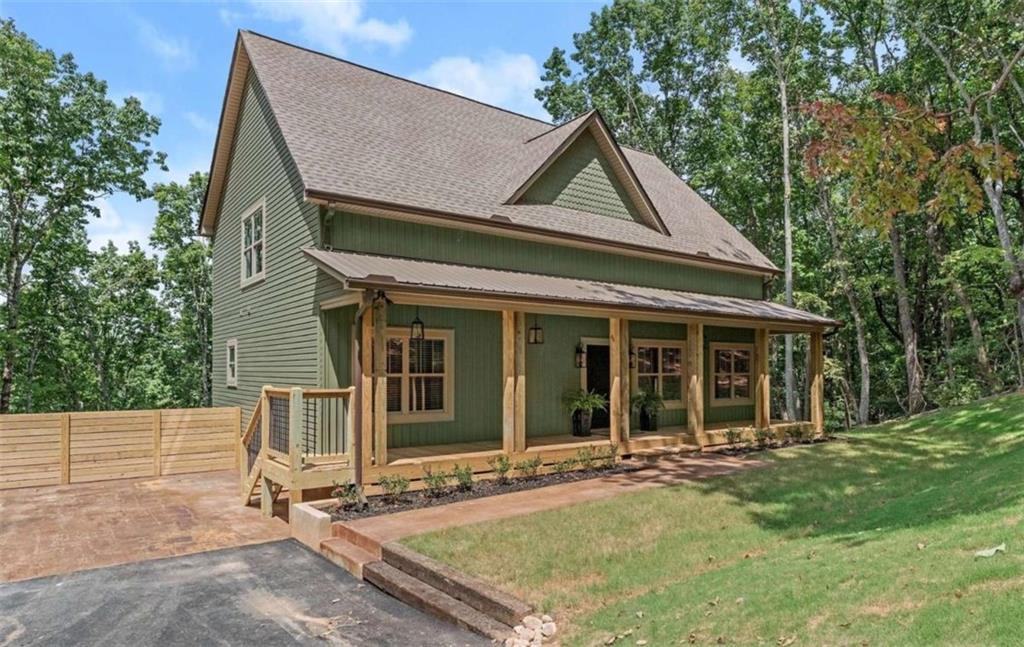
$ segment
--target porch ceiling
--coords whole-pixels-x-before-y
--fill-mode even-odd
[[[359,253],[306,248],[302,250],[311,262],[352,289],[398,290],[455,297],[487,298],[520,303],[528,310],[527,304],[563,304],[567,306],[588,306],[620,311],[671,314],[694,319],[709,318],[741,322],[748,326],[753,322],[771,324],[773,329],[818,329],[839,326],[838,321],[773,302],[554,276]]]

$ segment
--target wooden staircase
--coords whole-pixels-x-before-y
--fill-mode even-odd
[[[442,563],[420,554],[398,543],[382,543],[344,524],[332,524],[332,537],[321,541],[321,553],[330,560],[410,606],[480,634],[493,640],[502,641],[513,635],[513,627],[534,611],[530,605],[477,579],[466,575]]]
[[[283,490],[288,490],[290,503],[302,502],[304,491],[331,487],[337,484],[352,482],[355,476],[352,445],[354,430],[353,388],[337,389],[278,388],[265,386],[249,420],[240,437],[240,494],[243,505],[249,505],[254,496],[259,496],[262,514],[270,517],[274,502]]]

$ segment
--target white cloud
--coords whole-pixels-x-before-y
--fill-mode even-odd
[[[210,120],[193,111],[186,111],[183,116],[194,129],[204,134],[211,134],[216,132],[216,124]]]
[[[152,200],[137,202],[131,196],[118,195],[108,198],[104,197],[95,199],[93,204],[99,208],[100,214],[98,218],[90,220],[87,225],[89,240],[89,248],[94,251],[99,251],[111,241],[122,253],[127,251],[129,241],[136,241],[148,253],[154,253],[149,243],[149,234],[155,221],[156,205]],[[127,209],[123,215],[115,202]]]
[[[281,2],[249,2],[255,8],[257,17],[284,23],[298,23],[298,33],[313,46],[323,48],[334,54],[343,55],[351,41],[367,44],[381,44],[397,49],[412,37],[412,29],[404,19],[391,23],[362,16],[365,4],[362,0],[353,0],[344,2],[329,1]],[[228,12],[221,12],[221,21],[233,21],[238,17]]]
[[[160,32],[154,24],[142,19],[138,19],[138,38],[142,44],[163,61],[166,66],[178,69],[184,69],[192,66],[196,61],[196,55],[190,42],[185,38],[177,38]]]
[[[434,61],[430,66],[412,77],[420,82],[503,108],[543,119],[549,118],[541,105],[534,97],[534,90],[540,86],[540,68],[536,61],[528,54],[512,54],[496,50],[477,60],[462,56],[443,57]]]

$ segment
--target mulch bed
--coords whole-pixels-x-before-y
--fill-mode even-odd
[[[346,521],[375,516],[454,503],[458,502],[538,488],[617,474],[634,472],[642,468],[636,465],[620,463],[615,466],[526,477],[510,478],[506,483],[499,483],[496,479],[475,481],[470,491],[457,491],[454,486],[450,487],[445,495],[438,497],[430,497],[426,491],[409,492],[404,494],[396,501],[392,502],[382,495],[368,497],[366,507],[362,509],[351,508],[345,509],[337,503],[323,510],[330,513],[333,521]]]

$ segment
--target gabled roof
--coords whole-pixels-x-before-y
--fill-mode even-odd
[[[236,45],[202,218],[202,232],[212,234],[231,152],[233,136],[247,75],[253,73],[262,88],[305,189],[305,198],[332,205],[395,217],[426,219],[447,226],[467,226],[509,236],[540,237],[554,243],[612,248],[675,260],[766,274],[778,273],[778,268],[655,156],[617,145],[598,114],[589,112],[560,127],[242,30]],[[603,217],[552,204],[521,204],[513,200],[582,132],[593,133],[644,218],[642,222]]]
[[[564,307],[586,307],[634,312],[671,313],[734,322],[772,323],[777,331],[834,327],[839,324],[832,319],[768,301],[588,280],[378,255],[305,248],[303,252],[312,263],[353,290],[371,289],[402,290],[426,294],[507,301],[527,300],[535,310],[539,302]]]

